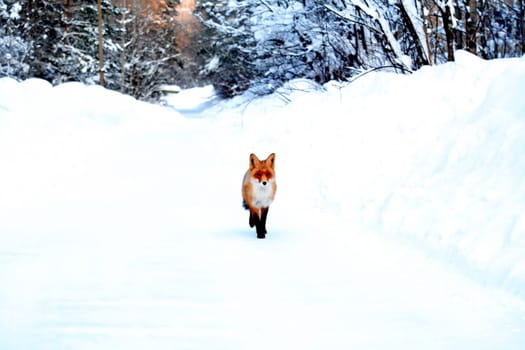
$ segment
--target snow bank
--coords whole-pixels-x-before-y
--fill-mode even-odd
[[[201,87],[199,87],[183,90],[176,92],[168,92],[163,98],[163,102],[178,111],[189,113],[193,115],[197,115],[212,104],[217,98],[215,91],[212,85]]]

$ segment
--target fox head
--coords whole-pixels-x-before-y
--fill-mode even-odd
[[[264,161],[259,160],[257,156],[252,153],[249,160],[249,171],[252,177],[259,182],[262,186],[266,186],[268,183],[274,179],[274,173],[275,153],[270,154]]]

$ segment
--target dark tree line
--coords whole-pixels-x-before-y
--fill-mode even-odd
[[[126,93],[140,99],[153,99],[160,85],[173,81],[173,77],[178,68],[178,51],[175,39],[175,25],[173,24],[176,2],[167,2],[156,12],[149,11],[142,2],[135,0],[122,0],[117,7],[116,1],[104,0],[66,0],[62,1],[40,0],[22,0],[18,1],[0,0],[0,75],[23,79],[34,77],[41,78],[56,84],[69,81],[79,81],[89,84],[100,84],[102,76],[106,87]],[[102,40],[98,37],[99,13],[102,21]],[[103,61],[99,56],[99,43],[102,43]]]
[[[231,97],[249,90],[257,94],[267,94],[293,78],[307,78],[322,83],[335,79],[343,81],[370,69],[388,69],[400,72],[407,72],[428,64],[437,64],[453,60],[455,50],[464,49],[486,59],[519,56],[525,54],[525,1],[521,0],[396,0],[200,0],[191,9],[192,21],[176,14],[180,1],[116,0],[0,0],[0,75],[23,79],[34,77],[43,78],[55,84],[70,81],[79,81],[91,84],[103,83],[109,88],[146,100],[155,99],[162,84],[178,84],[184,87],[212,83],[223,97]]]

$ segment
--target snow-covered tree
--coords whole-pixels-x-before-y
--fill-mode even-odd
[[[326,2],[321,0],[301,1],[291,0],[239,1],[231,0],[227,2],[207,1],[201,3],[202,16],[206,30],[203,34],[204,39],[201,43],[208,58],[208,63],[203,70],[206,77],[210,79],[223,96],[232,96],[251,88],[256,93],[269,93],[289,80],[300,77],[315,80],[322,83],[332,79],[342,79],[349,75],[349,67],[357,67],[359,63],[353,43],[354,38],[348,27],[341,18],[324,6]]]
[[[120,90],[140,99],[154,99],[158,96],[161,84],[173,83],[175,75],[180,68],[179,59],[179,49],[176,44],[176,33],[177,25],[174,20],[175,10],[178,1],[169,1],[159,4],[154,11],[145,4],[136,1],[130,1],[130,10],[123,18],[121,14],[118,18],[124,31],[119,43],[123,50],[118,70],[122,72],[121,80],[124,88]]]
[[[68,81],[79,81],[89,84],[97,84],[100,80],[98,21],[98,0],[72,1],[58,1],[44,0],[36,1],[24,0],[16,1],[0,0],[0,74],[21,79],[32,77],[43,78],[55,84]],[[122,1],[122,6],[116,5],[117,1],[101,0],[103,39],[103,70],[107,88],[120,90],[142,99],[152,99],[161,84],[172,82],[179,65],[175,62],[178,50],[174,40],[176,25],[173,20],[174,10],[178,2],[173,0],[156,3],[154,10],[141,0]]]
[[[6,76],[18,78],[22,78],[27,76],[30,68],[27,60],[30,50],[30,46],[20,34],[20,30],[23,25],[20,14],[22,7],[19,2],[13,2],[7,3],[2,0],[0,0],[0,76]]]
[[[480,23],[480,27],[478,39],[479,43],[479,54],[483,57],[489,59],[515,56],[523,54],[524,36],[523,28],[524,18],[524,1],[512,1],[494,0],[492,1],[483,1],[479,6],[478,15]]]
[[[524,0],[491,0],[483,1],[461,0],[450,1],[444,0],[423,0],[419,2],[427,14],[423,19],[428,28],[427,35],[430,50],[436,63],[454,59],[454,51],[460,49],[466,49],[473,53],[487,59],[518,56],[523,54],[524,22]]]
[[[374,68],[384,66],[389,66],[405,71],[411,69],[413,65],[410,56],[405,52],[409,50],[401,44],[406,40],[403,40],[404,31],[399,28],[405,27],[398,9],[393,2],[382,0],[342,0],[340,1],[335,1],[329,6],[330,10],[336,13],[347,21],[354,24],[353,30],[360,34],[358,39],[360,61],[363,62],[363,68]]]
[[[58,71],[53,81],[55,83],[74,80],[92,84],[99,83],[99,64],[98,49],[99,45],[98,30],[98,13],[97,0],[88,0],[78,4],[71,5],[68,11],[64,11],[64,30],[61,39],[56,42],[54,55],[53,59]],[[104,63],[103,71],[107,73],[107,87],[112,88],[118,88],[119,78],[115,79],[114,74],[118,69],[120,58],[120,48],[118,44],[120,37],[120,29],[113,18],[121,14],[122,9],[113,5],[109,0],[103,0],[101,4],[103,25]]]
[[[259,80],[257,69],[254,63],[255,59],[255,47],[256,43],[250,20],[255,13],[252,1],[246,0],[216,1],[206,0],[200,3],[199,10],[203,20],[203,30],[197,39],[206,62],[201,71],[203,79],[211,81],[220,95],[227,97],[234,96],[243,92],[249,88],[252,82]]]
[[[348,68],[359,66],[356,48],[354,42],[355,36],[350,27],[341,17],[328,9],[325,5],[327,1],[315,0],[311,1],[275,1],[271,5],[267,1],[268,6],[260,6],[258,16],[251,22],[257,43],[255,48],[258,55],[255,62],[258,67],[262,67],[262,75],[272,89],[288,80],[299,77],[311,79],[321,83],[334,79],[343,79],[351,74]]]
[[[54,1],[46,0],[37,1],[22,0],[11,3],[11,8],[17,7],[17,15],[12,25],[11,30],[15,31],[16,36],[20,38],[20,43],[24,43],[27,49],[25,50],[20,62],[24,66],[23,73],[16,76],[19,78],[37,77],[51,81],[55,75],[55,68],[52,61],[55,43],[60,39],[63,29],[63,23],[62,19],[63,9],[62,5]]]

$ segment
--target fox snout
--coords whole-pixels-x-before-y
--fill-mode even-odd
[[[273,175],[271,172],[267,171],[257,171],[253,176],[261,185],[266,186],[269,182]]]

